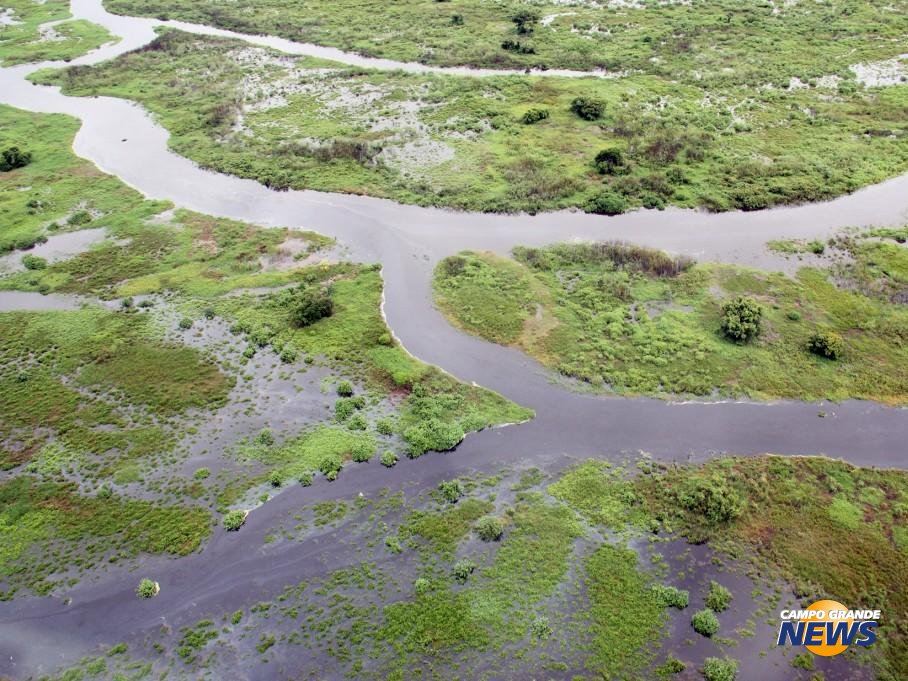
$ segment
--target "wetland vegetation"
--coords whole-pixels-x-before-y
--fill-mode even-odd
[[[632,70],[618,78],[565,78],[521,75],[489,77],[368,70],[314,58],[291,56],[236,40],[194,35],[167,28],[152,44],[103,64],[35,74],[35,81],[62,86],[67,95],[113,95],[142,103],[169,132],[172,149],[206,167],[257,180],[273,188],[302,188],[386,197],[401,202],[485,211],[537,211],[573,207],[609,215],[640,207],[678,206],[754,210],[776,205],[827,199],[908,170],[905,139],[908,84],[864,80],[843,66],[825,79],[808,68],[803,81],[774,72],[743,77],[718,71],[708,77],[680,79],[669,74]]]
[[[496,343],[517,346],[564,375],[580,379],[598,389],[633,395],[721,395],[814,400],[860,398],[905,405],[908,394],[905,347],[908,319],[904,304],[908,253],[902,245],[905,229],[886,232],[843,233],[824,246],[837,258],[821,265],[801,267],[794,275],[716,264],[701,264],[623,243],[562,244],[544,248],[516,248],[511,260],[485,253],[466,252],[442,260],[436,268],[434,286],[437,304],[453,323]]]

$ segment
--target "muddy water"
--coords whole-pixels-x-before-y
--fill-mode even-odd
[[[134,104],[113,98],[65,98],[56,89],[31,85],[24,78],[36,65],[0,69],[0,101],[31,111],[69,113],[84,122],[74,144],[76,152],[153,198],[169,199],[180,207],[261,224],[309,228],[338,238],[355,259],[381,262],[386,283],[385,311],[392,330],[412,353],[468,381],[477,381],[537,410],[538,418],[528,423],[469,436],[454,453],[428,456],[387,469],[374,462],[347,467],[336,483],[291,488],[252,514],[241,533],[217,532],[203,552],[179,561],[149,559],[147,567],[163,585],[162,595],[143,603],[133,597],[136,575],[113,569],[101,582],[72,589],[73,605],[64,605],[59,598],[23,598],[0,604],[0,672],[24,677],[38,669],[72,663],[99,642],[114,642],[170,621],[190,622],[232,603],[245,603],[323,569],[331,548],[289,543],[267,553],[260,549],[265,532],[301,504],[388,488],[419,491],[451,475],[509,462],[568,462],[574,457],[614,457],[643,449],[661,458],[699,460],[725,452],[826,453],[866,465],[905,467],[908,413],[859,401],[836,405],[792,403],[671,404],[654,400],[628,400],[579,394],[557,386],[538,364],[513,350],[495,346],[453,329],[432,306],[429,284],[432,267],[439,258],[465,248],[506,252],[516,244],[536,245],[572,239],[621,238],[703,258],[755,265],[776,264],[762,246],[770,238],[821,238],[844,226],[893,225],[908,221],[908,176],[903,176],[831,202],[752,213],[705,214],[691,210],[641,211],[613,218],[562,212],[535,216],[478,215],[400,205],[377,199],[304,191],[274,192],[250,181],[207,172],[167,150],[167,133]],[[75,62],[93,63],[147,43],[158,21],[108,15],[97,0],[73,0],[74,14],[105,26],[123,39]],[[27,293],[0,293],[0,309],[68,309],[78,301]],[[741,678],[755,678],[751,668]]]
[[[44,258],[51,263],[67,259],[86,251],[92,246],[104,240],[106,236],[106,230],[102,228],[94,228],[57,234],[50,236],[46,242],[35,246],[25,251],[15,251],[0,258],[0,274],[10,272],[22,271],[26,269],[22,263],[22,258],[26,254]]]

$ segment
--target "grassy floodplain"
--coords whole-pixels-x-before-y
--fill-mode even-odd
[[[393,340],[380,312],[382,281],[377,267],[344,262],[331,255],[332,241],[313,232],[255,226],[174,209],[166,202],[151,202],[76,156],[69,149],[78,124],[67,116],[34,114],[0,106],[0,151],[18,146],[29,162],[0,174],[0,238],[8,265],[25,264],[0,276],[0,291],[77,296],[85,304],[68,309],[0,313],[0,500],[0,531],[5,549],[0,555],[0,590],[8,599],[25,587],[43,593],[66,589],[103,561],[132,560],[144,552],[180,555],[197,550],[212,530],[214,512],[241,503],[261,503],[263,486],[270,490],[322,474],[333,479],[344,465],[378,456],[378,447],[415,457],[433,449],[452,449],[467,433],[490,425],[528,419],[532,413],[486,390],[465,384],[408,356]],[[223,469],[217,476],[201,466],[189,480],[180,467],[191,466],[193,440],[213,415],[233,408],[235,418],[254,413],[248,393],[261,381],[306,373],[310,367],[328,375],[317,399],[325,404],[321,416],[235,435],[215,460]],[[66,258],[33,256],[33,248],[86,229],[103,230],[103,239]],[[301,326],[293,321],[294,311],[315,291],[334,306],[330,315]],[[206,333],[225,335],[230,341],[205,341]],[[256,356],[272,357],[273,365],[257,364]],[[258,488],[260,501],[249,500]]]
[[[30,0],[5,0],[0,12],[0,64],[5,66],[42,61],[70,60],[116,39],[102,27],[83,20],[70,20],[69,0],[47,0],[41,3]]]
[[[634,466],[617,466],[592,459],[554,474],[533,468],[445,481],[435,490],[412,498],[402,493],[328,502],[299,510],[289,525],[277,528],[269,541],[307,542],[331,529],[339,550],[356,552],[347,566],[288,587],[276,597],[233,612],[201,614],[199,623],[156,635],[149,664],[177,675],[221,670],[227,648],[239,659],[279,665],[302,655],[328,660],[349,675],[370,679],[449,678],[451,671],[473,679],[520,673],[571,674],[572,678],[671,678],[683,669],[692,678],[707,666],[707,659],[758,659],[767,665],[783,665],[789,679],[816,679],[812,661],[784,654],[772,643],[778,609],[826,596],[859,607],[868,602],[885,613],[878,644],[868,650],[852,647],[838,663],[869,664],[880,681],[903,678],[907,662],[904,630],[908,485],[904,472],[863,469],[823,458],[724,457],[701,465],[665,466],[641,458]],[[692,647],[694,610],[720,627],[706,647]],[[498,540],[482,541],[478,528],[491,517],[502,527]],[[687,562],[694,548],[712,557],[706,564]],[[115,654],[106,657],[102,673],[121,664]],[[680,630],[673,638],[665,635],[670,621]]]
[[[904,239],[904,230],[896,230],[882,240],[873,233],[840,237],[822,248],[847,255],[846,261],[826,267],[804,267],[794,276],[723,265],[695,264],[654,251],[622,244],[559,245],[541,249],[517,248],[514,261],[482,253],[464,253],[444,259],[436,269],[434,287],[437,304],[456,325],[494,342],[519,347],[561,373],[622,394],[744,395],[757,398],[830,399],[862,398],[903,405],[908,399],[905,345],[908,317],[904,308],[906,250],[895,239]],[[744,344],[727,339],[722,332],[722,304],[741,295],[754,299],[764,313],[760,336]],[[808,351],[811,336],[822,330],[841,336],[845,350],[836,361]]]
[[[788,77],[813,78],[846,69],[850,64],[895,56],[892,40],[903,38],[906,27],[904,2],[834,0],[819,7],[797,3],[762,2],[743,4],[732,0],[603,2],[539,0],[533,2],[461,0],[440,3],[409,0],[393,3],[318,0],[286,3],[275,0],[255,0],[241,5],[210,0],[106,0],[105,6],[115,13],[185,20],[253,34],[277,35],[293,40],[328,45],[373,56],[445,66],[455,65],[626,70],[683,78],[718,78],[745,81],[756,77],[788,83]],[[505,40],[516,40],[534,49],[531,54],[501,48]],[[527,18],[519,23],[515,19],[522,11]]]
[[[772,73],[742,79],[719,69],[711,78],[699,79],[635,70],[614,78],[546,78],[528,75],[481,78],[447,75],[373,71],[251,47],[238,40],[195,36],[168,29],[153,44],[106,63],[33,76],[39,82],[60,85],[68,95],[114,95],[143,103],[170,132],[172,149],[204,166],[259,181],[275,188],[303,188],[387,197],[401,202],[484,211],[534,211],[573,207],[601,213],[618,213],[637,207],[677,206],[754,210],[780,204],[815,201],[845,193],[908,170],[906,131],[908,86],[845,69],[836,77],[793,81]],[[593,106],[574,105],[578,97]]]

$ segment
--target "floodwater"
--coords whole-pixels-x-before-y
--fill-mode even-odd
[[[180,207],[263,225],[311,229],[337,238],[355,260],[382,263],[385,282],[385,315],[394,334],[412,354],[461,378],[493,389],[538,412],[531,422],[470,435],[453,453],[430,455],[387,469],[374,462],[349,466],[335,483],[291,487],[251,515],[242,532],[227,534],[219,530],[201,553],[176,561],[154,558],[146,563],[164,587],[160,596],[142,603],[132,595],[137,575],[112,567],[100,582],[72,588],[73,603],[65,606],[59,598],[24,597],[0,604],[0,673],[20,676],[74,662],[99,643],[138,637],[163,623],[186,624],[241,601],[249,603],[323,567],[321,555],[306,543],[285,543],[266,553],[260,549],[265,532],[303,503],[373,492],[385,487],[419,492],[452,475],[508,464],[555,462],[560,466],[586,456],[615,458],[642,450],[664,460],[697,461],[725,453],[828,454],[863,465],[905,467],[908,462],[908,411],[860,401],[837,404],[724,402],[676,404],[653,399],[622,399],[574,392],[557,383],[541,365],[515,350],[496,346],[452,328],[432,305],[429,283],[433,266],[441,258],[466,248],[506,253],[515,245],[537,245],[579,239],[624,239],[708,260],[772,267],[779,259],[765,250],[765,241],[780,238],[823,238],[846,226],[900,225],[908,221],[908,174],[829,202],[750,213],[708,214],[691,210],[641,211],[611,218],[563,211],[533,216],[472,214],[402,205],[374,198],[303,191],[275,192],[251,181],[205,171],[167,149],[168,134],[137,105],[116,98],[66,98],[55,88],[31,85],[24,76],[45,64],[0,69],[0,102],[32,111],[69,113],[83,121],[73,149],[151,198],[170,200]],[[97,0],[73,0],[74,15],[104,25],[122,39],[72,63],[94,63],[149,42],[159,21],[109,15]],[[69,297],[2,291],[0,309],[74,309],[82,302]],[[236,36],[260,44],[364,66],[361,57],[269,38]],[[169,22],[177,27],[215,35],[226,32]],[[400,68],[380,60],[366,60],[371,68]],[[758,669],[742,669],[741,678],[763,678]]]

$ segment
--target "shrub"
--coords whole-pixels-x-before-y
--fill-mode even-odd
[[[291,322],[297,328],[304,328],[324,318],[329,317],[333,314],[333,302],[328,292],[324,289],[314,288],[301,288],[295,297],[295,301],[291,313]]]
[[[452,449],[464,438],[464,430],[455,423],[447,423],[437,418],[430,418],[408,428],[404,431],[403,436],[408,445],[408,454],[413,457],[419,456],[428,451],[447,451]]]
[[[281,486],[283,482],[283,477],[279,471],[275,470],[269,476],[269,482],[271,486],[276,488]]]
[[[90,212],[85,210],[81,210],[68,217],[67,224],[71,226],[80,226],[92,222],[92,216]]]
[[[669,675],[679,674],[685,671],[686,667],[685,663],[678,659],[670,655],[663,664],[656,668],[656,672],[659,677],[663,678]]]
[[[573,99],[570,106],[570,110],[582,119],[590,121],[596,120],[602,117],[605,109],[605,104],[601,100],[582,97],[578,97]]]
[[[546,639],[550,637],[552,633],[552,629],[549,620],[546,616],[537,616],[530,625],[530,631],[533,636],[540,639]]]
[[[46,268],[48,264],[44,258],[30,254],[26,254],[21,259],[22,265],[28,270],[42,270]]]
[[[808,243],[807,247],[810,252],[817,255],[822,255],[825,251],[825,245],[822,241],[818,240],[814,240]]]
[[[368,423],[365,417],[361,414],[357,413],[352,416],[347,422],[346,424],[349,429],[354,430],[362,431],[368,429]]]
[[[499,518],[492,516],[483,516],[474,524],[474,529],[482,541],[498,541],[501,537],[503,533],[503,523]]]
[[[446,277],[454,277],[462,273],[466,267],[467,261],[464,257],[457,255],[444,258],[441,262],[442,271]]]
[[[728,608],[732,599],[732,594],[728,589],[715,581],[711,581],[709,590],[705,602],[706,606],[711,610],[715,612],[722,612]]]
[[[282,362],[287,364],[295,362],[297,357],[296,351],[289,347],[284,347],[280,354],[280,358]]]
[[[246,517],[246,512],[242,510],[231,510],[224,515],[222,523],[226,530],[231,531],[237,531],[245,523]]]
[[[618,170],[624,167],[625,163],[623,155],[619,149],[613,148],[607,148],[598,152],[594,160],[594,165],[597,171],[601,174],[613,174]]]
[[[455,503],[463,496],[464,492],[462,485],[459,479],[454,479],[449,481],[443,481],[438,485],[438,489],[444,499],[450,503]]]
[[[511,20],[516,25],[518,34],[525,35],[530,35],[533,31],[533,25],[539,21],[539,14],[529,9],[525,9],[512,16]]]
[[[682,609],[686,608],[689,602],[689,592],[669,585],[656,584],[652,586],[652,590],[657,599],[666,607],[673,607],[678,609]]]
[[[342,460],[336,455],[326,455],[319,463],[319,471],[326,476],[327,480],[335,480],[343,465]]]
[[[193,477],[197,480],[202,480],[207,479],[210,475],[210,471],[207,467],[203,467],[196,470]]]
[[[265,428],[260,431],[256,436],[255,440],[257,444],[262,445],[268,447],[272,446],[275,442],[273,434],[269,429]]]
[[[336,390],[338,395],[344,397],[351,397],[354,393],[354,388],[351,382],[347,380],[342,380],[344,381],[339,382]]]
[[[189,318],[185,317],[179,320],[178,327],[183,330],[189,330],[193,325],[193,321]]]
[[[148,599],[153,597],[158,594],[159,589],[158,585],[153,581],[147,578],[143,578],[139,583],[136,589],[136,594],[141,598]]]
[[[24,167],[31,163],[32,159],[32,152],[22,151],[17,145],[4,150],[0,156],[0,171],[8,171]]]
[[[535,108],[531,108],[524,113],[521,120],[525,124],[532,124],[545,119],[549,118],[549,112],[547,109]]]
[[[414,590],[417,595],[422,595],[429,592],[431,589],[431,584],[429,580],[425,578],[419,577],[414,582]]]
[[[817,355],[833,360],[840,358],[844,352],[844,339],[838,334],[829,330],[821,330],[814,333],[810,338],[808,342],[808,347],[809,351]]]
[[[734,681],[737,676],[738,664],[735,660],[728,658],[720,659],[722,658],[709,657],[705,659],[703,669],[703,675],[706,681]]]
[[[306,487],[311,486],[313,478],[312,472],[303,472],[298,477],[298,481],[300,485]]]
[[[713,524],[725,523],[738,517],[743,510],[744,502],[739,493],[717,478],[707,479],[700,478],[689,483],[678,494],[678,502],[685,508]]]
[[[531,46],[523,44],[521,42],[508,39],[501,42],[501,47],[502,49],[520,54],[535,54],[535,49]]]
[[[351,457],[354,462],[366,462],[370,460],[374,452],[374,448],[367,443],[361,442],[354,445],[351,450]]]
[[[450,19],[451,25],[459,26],[464,24],[464,20],[462,14],[453,14]]]
[[[385,537],[384,543],[386,547],[391,553],[398,554],[402,552],[403,548],[397,535],[389,535]]]
[[[624,197],[612,191],[603,191],[592,198],[588,203],[585,210],[590,213],[613,216],[623,213],[627,208],[627,203]]]
[[[349,398],[339,398],[335,403],[334,411],[336,420],[340,422],[344,422],[357,410],[354,401]]]
[[[691,624],[695,631],[704,636],[710,637],[717,633],[719,629],[719,623],[718,619],[713,611],[708,608],[695,612],[691,619]]]
[[[390,450],[386,450],[381,456],[380,461],[381,464],[387,467],[393,467],[398,461],[398,456],[394,452]]]
[[[473,573],[477,566],[474,562],[468,559],[463,559],[454,564],[453,571],[452,571],[455,580],[460,583],[465,583],[471,574]]]
[[[763,311],[761,306],[752,298],[744,296],[739,296],[725,303],[722,308],[721,328],[725,336],[738,343],[745,343],[760,335],[761,325]]]
[[[379,434],[387,436],[392,435],[394,430],[394,426],[393,421],[389,418],[381,418],[376,421],[376,429]]]

